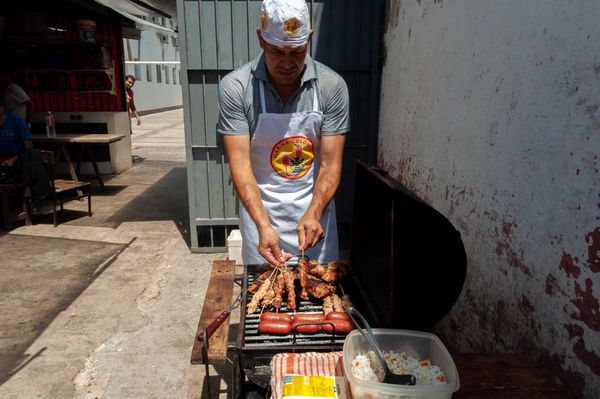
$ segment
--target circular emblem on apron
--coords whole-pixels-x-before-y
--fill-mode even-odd
[[[296,18],[290,18],[284,22],[284,29],[285,33],[289,36],[295,36],[300,30],[301,26],[300,21]]]
[[[314,146],[311,140],[303,136],[293,136],[284,138],[275,144],[272,149],[270,160],[273,170],[280,176],[290,180],[298,179],[306,175],[310,169],[313,163],[315,157],[314,152]]]

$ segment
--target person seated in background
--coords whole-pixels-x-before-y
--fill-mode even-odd
[[[16,179],[17,173],[18,155],[24,149],[30,149],[33,147],[31,139],[32,139],[31,133],[27,125],[23,119],[13,113],[7,112],[4,103],[0,103],[0,183],[12,183]]]
[[[12,113],[20,117],[30,126],[32,113],[34,109],[34,105],[27,93],[19,86],[13,82],[9,75],[5,71],[0,71],[0,101],[4,104],[6,112]]]

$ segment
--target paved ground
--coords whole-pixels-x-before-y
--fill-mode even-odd
[[[35,226],[21,226],[0,237],[0,289],[4,296],[0,304],[0,398],[203,398],[203,367],[189,365],[191,349],[213,259],[226,258],[225,254],[191,254],[189,250],[189,232],[183,123],[183,112],[177,110],[143,117],[143,125],[134,128],[133,139],[134,167],[127,172],[108,178],[106,191],[95,190],[93,197],[93,216],[87,218],[85,202],[70,202],[58,228],[53,228],[49,218],[38,218]],[[221,391],[220,397],[227,397],[227,381],[216,378],[213,391]],[[225,377],[229,369],[219,369]]]

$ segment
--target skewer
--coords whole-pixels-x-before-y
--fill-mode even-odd
[[[279,269],[277,266],[273,271],[269,277],[269,284],[268,288],[270,288],[273,283],[273,279],[272,278],[277,271],[279,271]],[[267,305],[263,304],[261,310],[259,314],[259,319],[262,314],[266,306]]]

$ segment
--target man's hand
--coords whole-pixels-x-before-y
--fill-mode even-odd
[[[321,225],[319,218],[306,214],[302,219],[299,224],[297,228],[299,243],[299,250],[302,251],[315,246],[320,240],[324,238],[324,231]]]
[[[292,257],[292,254],[283,253],[279,245],[279,236],[272,226],[264,227],[259,230],[259,242],[258,253],[262,256],[271,264],[277,266],[281,265]]]
[[[141,125],[141,119],[138,115],[136,118],[137,124],[138,126]]]

